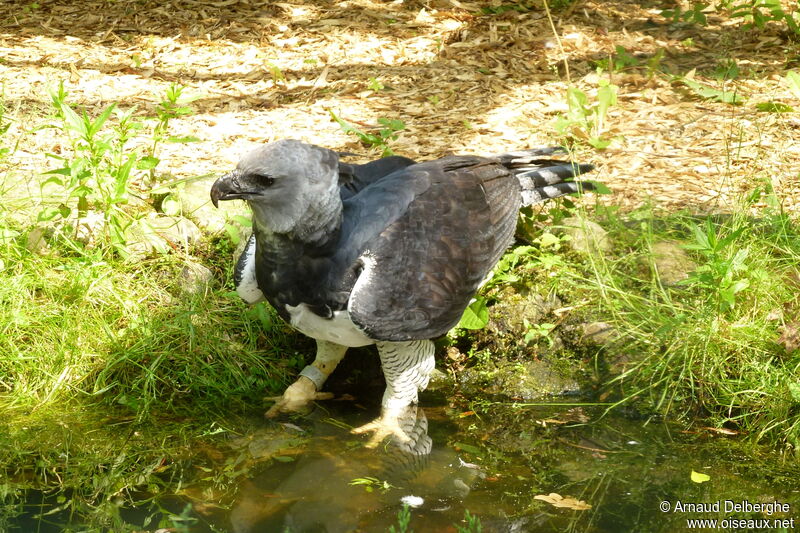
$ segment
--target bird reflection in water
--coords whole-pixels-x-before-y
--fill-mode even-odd
[[[278,462],[243,485],[230,513],[231,528],[237,533],[273,532],[312,533],[339,533],[359,531],[387,531],[389,526],[397,523],[397,513],[404,503],[436,515],[458,505],[469,493],[472,482],[482,474],[477,466],[463,462],[453,450],[443,447],[434,447],[428,432],[428,420],[422,408],[410,405],[400,418],[400,425],[410,440],[405,441],[393,436],[377,448],[367,448],[344,427],[332,420],[327,413],[318,408],[308,419],[313,420],[312,435],[302,455],[292,462]],[[439,520],[426,518],[423,530],[415,522],[414,531],[442,531],[437,528],[452,524],[450,513],[441,513],[441,525],[434,524]]]

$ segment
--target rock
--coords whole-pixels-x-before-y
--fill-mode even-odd
[[[171,244],[186,247],[199,241],[202,237],[202,233],[196,224],[187,218],[181,217],[158,216],[157,214],[151,214],[145,219],[145,223],[149,225],[158,235]]]
[[[430,380],[427,389],[430,390],[438,390],[452,387],[454,384],[452,377],[448,374],[438,369],[434,368],[430,376]]]
[[[562,306],[561,300],[556,295],[551,295],[546,298],[538,294],[533,293],[526,295],[514,293],[510,295],[501,295],[496,303],[490,307],[489,321],[487,328],[492,335],[524,337],[528,329],[528,324],[535,324],[542,321],[544,317]]]
[[[193,262],[187,262],[183,267],[180,274],[180,289],[182,293],[192,295],[201,294],[206,292],[213,278],[213,274],[210,269],[201,264]]]
[[[98,235],[104,231],[106,222],[103,214],[95,211],[89,211],[83,216],[73,221],[75,229],[74,235],[77,240],[90,248],[96,245],[98,241]]]
[[[562,220],[561,227],[561,231],[570,237],[568,244],[574,251],[585,254],[594,254],[611,251],[611,242],[605,229],[595,222],[578,217],[570,217]]]
[[[50,249],[46,239],[46,236],[48,229],[42,226],[37,226],[28,232],[26,240],[26,249],[32,253],[39,255],[49,255]]]
[[[580,389],[578,382],[569,373],[555,369],[547,360],[538,360],[521,363],[501,359],[494,362],[494,367],[481,369],[473,368],[467,369],[459,373],[459,382],[465,393],[497,396],[528,401],[537,400],[550,396],[577,393]]]
[[[210,200],[210,189],[216,178],[205,178],[186,182],[183,189],[179,190],[176,197],[180,205],[180,213],[195,222],[200,229],[207,233],[214,234],[223,231],[227,220],[226,213],[231,213],[231,209],[215,209]],[[235,207],[237,213],[247,214],[247,209],[243,203],[241,207]]]
[[[582,325],[581,328],[582,329],[580,341],[584,344],[599,346],[606,346],[613,343],[620,338],[618,331],[612,326],[604,322],[590,322]]]
[[[128,261],[134,262],[157,253],[166,253],[172,248],[182,247],[186,248],[200,240],[202,234],[197,226],[187,218],[162,216],[155,213],[151,213],[128,228],[126,235],[128,240],[126,248],[129,255]]]
[[[663,285],[670,286],[676,286],[679,282],[688,278],[689,274],[697,268],[697,264],[691,259],[683,248],[676,241],[659,241],[652,244],[652,252],[653,262],[656,274]]]

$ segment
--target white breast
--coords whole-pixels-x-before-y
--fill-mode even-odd
[[[302,333],[315,339],[324,340],[348,347],[359,347],[374,344],[373,340],[369,338],[351,321],[347,311],[336,311],[333,318],[327,319],[319,316],[312,312],[305,303],[297,306],[286,305],[286,309],[290,315],[290,322],[293,327]]]
[[[242,268],[240,275],[241,277],[240,281],[236,286],[236,292],[246,303],[253,304],[265,300],[264,295],[258,286],[256,275],[255,259],[256,243],[255,238],[250,238],[237,266]]]

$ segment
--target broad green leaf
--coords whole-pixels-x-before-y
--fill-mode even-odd
[[[41,183],[40,188],[43,189],[47,184],[54,183],[60,186],[64,187],[64,182],[60,178],[56,176],[52,176]],[[48,172],[44,174],[57,173],[55,172]],[[69,173],[65,174],[69,176]],[[64,170],[63,168],[59,170]],[[60,174],[62,172],[57,172]]]
[[[120,166],[116,173],[116,180],[113,200],[117,202],[126,197],[128,192],[127,188],[131,170],[136,161],[134,154],[131,154],[123,165]]]
[[[541,247],[545,248],[554,246],[560,244],[561,240],[556,236],[548,232],[544,232],[539,240]]]
[[[592,184],[594,187],[593,193],[598,194],[603,194],[605,195],[612,194],[612,191],[603,183],[592,180],[582,180]]]
[[[224,226],[224,229],[228,235],[233,245],[238,245],[241,239],[239,232],[235,226],[226,223]]]
[[[735,294],[749,287],[749,280],[745,279],[740,279],[742,280],[738,280],[730,287],[734,294]]]
[[[169,194],[162,200],[161,207],[162,212],[167,215],[172,216],[179,215],[181,212],[181,203],[178,197],[173,194]]]
[[[675,79],[690,88],[694,93],[703,98],[724,103],[735,105],[743,103],[744,99],[734,92],[716,89],[700,83],[685,77],[676,77]]]
[[[608,147],[613,141],[609,139],[605,139],[598,137],[591,137],[587,142],[592,146],[598,150],[602,150]]]
[[[83,198],[92,193],[93,189],[88,186],[84,185],[80,185],[71,190],[69,196],[74,197]]]
[[[60,209],[56,207],[47,207],[40,211],[37,218],[38,221],[49,221],[60,215]]]
[[[93,137],[102,127],[113,111],[117,104],[113,103],[105,109],[93,122],[91,122],[87,132],[89,137]]]
[[[790,106],[786,104],[778,102],[763,102],[756,104],[756,108],[760,111],[764,112],[779,113],[783,113],[794,112],[794,109]]]
[[[138,170],[150,170],[156,167],[160,163],[160,159],[156,157],[152,156],[145,156],[140,158],[136,165]]]
[[[567,100],[570,110],[577,110],[585,115],[588,108],[588,98],[585,93],[578,89],[573,87],[567,88]]]
[[[60,106],[62,113],[63,113],[67,128],[75,131],[85,138],[88,136],[87,121],[85,121],[67,104],[61,102]]]
[[[617,104],[617,94],[618,88],[616,85],[609,83],[605,80],[601,80],[597,96],[598,103],[597,110],[597,114],[600,119],[606,115],[608,109]]]
[[[465,310],[457,326],[458,327],[466,329],[481,329],[488,324],[488,309],[486,305],[486,300],[480,296],[476,296],[475,301],[470,304]]]

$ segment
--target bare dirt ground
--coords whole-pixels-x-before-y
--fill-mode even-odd
[[[43,154],[58,151],[60,141],[52,129],[32,130],[48,122],[48,89],[63,79],[72,102],[94,114],[112,102],[150,116],[168,85],[175,82],[186,86],[185,94],[198,95],[193,115],[174,122],[174,134],[199,136],[201,143],[165,145],[159,170],[177,178],[226,171],[254,144],[290,136],[332,148],[375,156],[330,120],[329,109],[355,124],[372,125],[381,117],[403,120],[407,128],[393,145],[395,152],[417,158],[437,157],[449,152],[486,154],[559,142],[552,122],[567,109],[565,93],[570,81],[591,96],[596,94],[598,77],[592,62],[608,58],[618,44],[643,61],[664,49],[659,68],[681,75],[694,70],[694,78],[718,89],[723,83],[711,75],[724,61],[737,60],[739,76],[725,86],[746,99],[744,105],[734,106],[701,98],[661,73],[650,77],[643,67],[610,74],[611,81],[620,86],[618,105],[610,110],[605,135],[617,139],[607,150],[580,149],[579,159],[597,164],[596,177],[614,190],[613,202],[630,209],[650,199],[658,206],[704,212],[725,210],[741,193],[752,189],[759,180],[771,181],[790,211],[800,204],[800,146],[795,140],[800,129],[798,114],[758,112],[756,103],[779,102],[800,108],[782,76],[800,63],[797,46],[776,26],[744,32],[740,23],[709,12],[707,26],[670,22],[659,13],[669,5],[646,2],[581,0],[552,13],[560,39],[556,39],[544,9],[481,14],[481,8],[495,3],[448,0],[379,2],[370,0],[261,2],[253,0],[6,1],[0,4],[0,74],[8,115],[14,122],[8,135],[20,142],[9,173],[29,180],[53,165]],[[370,89],[371,77],[383,83],[383,90]]]

